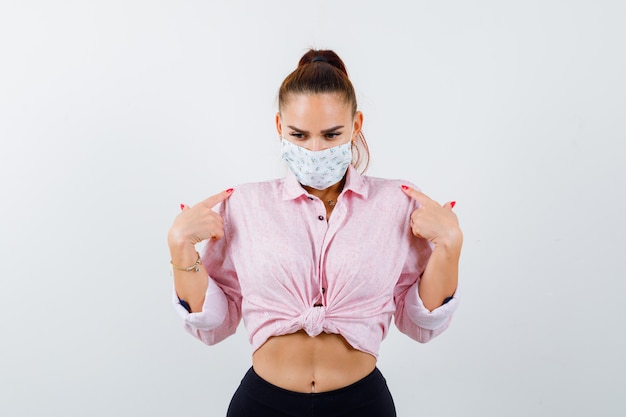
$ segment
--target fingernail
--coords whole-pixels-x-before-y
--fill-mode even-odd
[[[228,193],[229,193],[233,192],[234,189],[232,188],[230,188],[225,191]]]
[[[185,205],[184,204],[180,204],[181,211],[182,210],[184,210]]]
[[[451,203],[450,201],[450,207],[453,208],[455,207],[456,203],[456,201],[452,201]]]
[[[403,185],[400,187],[404,190],[408,190],[409,187],[405,185]]]

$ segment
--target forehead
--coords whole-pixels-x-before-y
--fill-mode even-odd
[[[341,124],[351,119],[351,107],[342,95],[335,93],[323,93],[319,94],[291,94],[280,109],[281,117],[284,123],[315,125],[332,123]]]

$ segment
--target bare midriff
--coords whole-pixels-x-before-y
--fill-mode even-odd
[[[323,333],[315,337],[310,337],[303,330],[292,334],[270,337],[253,355],[253,368],[258,375],[269,383],[288,390],[301,393],[324,392],[342,388],[360,380],[372,372],[376,365],[376,357],[352,348],[343,337],[337,334],[329,334]]]

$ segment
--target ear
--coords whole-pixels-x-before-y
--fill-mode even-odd
[[[353,129],[354,131],[352,141],[355,141],[362,129],[363,123],[363,114],[361,111],[357,111],[354,116]]]
[[[280,114],[280,112],[277,112],[275,118],[276,128],[280,138],[281,136],[282,138],[282,124]]]

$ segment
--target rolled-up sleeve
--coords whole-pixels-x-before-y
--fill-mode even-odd
[[[431,340],[447,329],[456,310],[459,302],[458,289],[453,296],[443,300],[443,304],[431,311],[425,307],[419,293],[419,281],[428,263],[433,248],[425,239],[414,239],[411,235],[412,244],[408,252],[395,292],[396,309],[394,319],[397,328],[402,332],[418,342],[425,343]]]
[[[424,341],[428,341],[442,332],[448,327],[455,311],[458,305],[458,291],[444,304],[430,311],[424,305],[419,295],[418,283],[415,283],[409,290],[406,295],[404,309],[405,315],[420,329],[422,334],[420,338]]]
[[[223,323],[228,311],[228,302],[224,293],[213,279],[209,277],[207,290],[201,312],[189,312],[181,302],[174,289],[173,292],[173,302],[176,311],[183,321],[187,330],[196,330],[209,331],[214,329]]]
[[[402,299],[397,300],[397,308],[395,318],[395,323],[399,330],[421,343],[425,343],[437,336],[447,329],[457,308],[459,300],[458,291],[441,306],[430,311],[424,305],[419,295],[418,281],[407,290]]]

